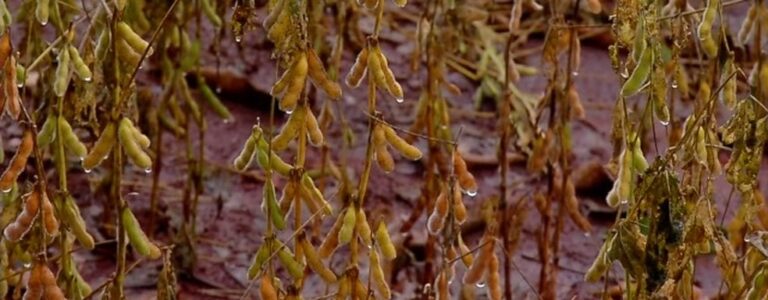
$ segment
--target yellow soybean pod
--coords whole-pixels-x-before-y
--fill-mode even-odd
[[[349,243],[353,238],[354,230],[356,226],[356,222],[357,218],[355,210],[353,206],[354,205],[350,205],[345,212],[343,216],[343,222],[341,227],[339,231],[339,243],[343,245]]]
[[[394,245],[391,240],[388,232],[387,227],[384,222],[380,222],[378,226],[375,234],[375,238],[378,245],[384,258],[391,260],[397,257],[397,252]]]
[[[136,166],[145,170],[151,170],[152,162],[151,158],[143,151],[135,138],[133,127],[127,118],[123,118],[118,126],[118,137],[123,148],[128,157]]]
[[[90,153],[86,155],[82,162],[83,168],[87,171],[91,170],[99,165],[107,156],[114,145],[116,139],[117,131],[114,122],[109,122],[106,126],[92,148]]]
[[[417,148],[407,143],[404,139],[400,138],[392,128],[388,126],[384,126],[385,137],[392,147],[397,150],[404,156],[409,159],[414,160],[419,160],[422,156],[422,152]]]

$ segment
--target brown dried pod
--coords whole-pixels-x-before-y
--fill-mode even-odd
[[[27,161],[33,150],[35,140],[34,135],[31,130],[28,129],[24,131],[21,139],[21,143],[6,169],[0,178],[0,191],[5,192],[9,192],[12,188],[18,177],[25,168],[27,163]]]
[[[565,207],[569,215],[576,225],[583,231],[588,232],[592,232],[592,227],[589,221],[581,212],[579,208],[579,202],[576,196],[575,188],[572,180],[570,176],[566,180],[565,187],[563,191],[564,195]]]
[[[469,268],[464,275],[463,280],[463,284],[475,284],[481,281],[486,271],[494,254],[495,239],[489,231],[486,232],[480,241],[480,246],[478,254]]]
[[[9,224],[4,230],[5,237],[10,241],[15,242],[20,240],[31,228],[34,221],[38,215],[41,203],[40,191],[34,190],[29,193],[21,197],[26,200],[22,211],[16,218],[13,223]]]
[[[458,182],[461,188],[466,193],[471,196],[477,195],[477,190],[478,188],[477,183],[474,177],[468,170],[466,163],[461,155],[460,151],[456,149],[453,154],[453,158],[454,172],[457,176]]]
[[[502,300],[502,289],[500,281],[499,268],[499,261],[498,256],[493,252],[488,263],[488,268],[486,276],[488,295],[489,299],[494,300]]]
[[[5,99],[9,115],[18,121],[22,111],[21,105],[22,105],[16,80],[17,80],[16,61],[12,55],[8,60],[7,64],[4,69],[5,71],[4,75],[5,79],[3,79]]]
[[[55,215],[54,211],[54,207],[52,203],[47,196],[47,194],[43,191],[41,193],[42,215],[44,227],[47,235],[54,236],[58,234],[59,227],[59,223]]]
[[[446,217],[448,213],[449,205],[448,197],[446,195],[445,191],[441,191],[437,198],[436,197],[434,208],[428,219],[428,228],[429,232],[435,235],[439,234],[443,228]]]

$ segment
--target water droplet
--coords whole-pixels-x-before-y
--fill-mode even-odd
[[[84,161],[84,157],[79,157],[79,159],[81,162]]]
[[[232,118],[225,118],[227,119],[223,119],[223,123],[228,124],[233,122]]]
[[[215,91],[218,95],[219,94],[222,92],[222,88],[219,86],[218,85],[215,89]]]
[[[579,72],[577,71],[573,71],[572,74],[573,77],[577,77],[579,76]]]
[[[468,190],[466,191],[465,191],[467,195],[471,197],[475,197],[477,194],[477,190]]]
[[[586,232],[585,231],[584,236],[587,238],[591,237],[591,233],[590,232]]]
[[[750,243],[752,239],[751,240],[751,235],[746,235],[744,238],[744,242],[749,243]]]
[[[82,79],[84,80],[83,81],[87,82],[91,82],[92,81],[92,77],[86,77]]]
[[[91,173],[92,171],[92,169],[90,169],[84,168],[84,172],[87,173]]]
[[[293,109],[287,109],[286,108],[285,113],[289,115],[293,113]]]
[[[669,124],[669,120],[659,120],[660,124],[664,126],[670,125]]]
[[[671,87],[674,89],[677,89],[678,87],[678,82],[675,80],[674,79],[671,83]]]
[[[11,188],[5,189],[2,190],[3,193],[7,193],[11,191],[12,190],[12,186]]]
[[[629,76],[629,72],[627,68],[625,67],[624,67],[621,72],[620,75],[623,79],[627,79]]]
[[[46,26],[48,22],[47,20],[45,21],[40,22],[41,26]]]
[[[22,82],[18,82],[17,85],[18,88],[22,88],[24,87],[24,83]]]
[[[148,168],[143,171],[147,174],[148,174],[152,172],[152,169],[150,168]]]
[[[620,201],[622,205],[627,205],[628,203],[628,199],[623,199]]]
[[[23,266],[25,268],[31,268],[32,265],[31,262],[26,262],[28,263],[24,263]]]
[[[485,282],[479,282],[475,285],[479,288],[481,288],[485,287],[486,283],[485,285]]]
[[[235,35],[235,40],[238,44],[239,43],[242,41],[242,36],[238,35],[236,37]]]
[[[397,103],[402,103],[404,102],[404,98],[397,98],[395,99]]]

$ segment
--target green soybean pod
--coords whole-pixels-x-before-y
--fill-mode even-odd
[[[69,66],[71,58],[69,52],[65,49],[61,49],[58,56],[58,65],[55,74],[56,77],[54,83],[54,92],[57,97],[63,97],[68,89],[70,79],[69,74]]]
[[[304,271],[304,266],[295,259],[294,255],[290,251],[283,243],[278,240],[276,240],[275,247],[276,245],[278,253],[278,258],[284,267],[293,278],[299,279],[303,277]]]
[[[257,251],[248,270],[248,279],[252,279],[256,277],[260,274],[264,264],[270,255],[269,247],[268,247],[266,241]]]
[[[89,249],[93,249],[95,246],[95,242],[92,236],[87,231],[85,222],[75,201],[76,200],[68,195],[64,199],[64,206],[62,210],[63,219],[67,224],[72,233],[84,248]]]
[[[93,76],[91,71],[87,65],[83,60],[77,49],[73,46],[69,44],[68,50],[69,48],[69,54],[72,63],[74,67],[75,72],[81,80],[88,82],[92,80],[92,76]]]
[[[0,1],[0,21],[2,22],[2,26],[0,26],[0,31],[4,32],[6,27],[11,25],[12,23],[12,16],[6,5],[5,1]]]
[[[279,156],[273,151],[268,156],[267,154],[269,151],[269,146],[267,142],[261,137],[258,142],[257,161],[260,166],[265,170],[271,170],[276,172],[284,176],[288,176],[293,167],[287,163]]]
[[[203,12],[213,25],[218,28],[222,26],[222,21],[221,19],[216,12],[210,0],[201,0],[200,4]]]
[[[239,155],[235,159],[233,163],[234,167],[238,170],[243,171],[251,164],[254,157],[256,153],[256,147],[258,142],[258,138],[252,133],[248,138],[245,143]]]
[[[713,58],[717,55],[718,47],[712,35],[712,28],[714,20],[717,14],[717,10],[719,5],[719,0],[709,0],[698,28],[698,36],[701,43],[702,49],[708,57]]]
[[[17,63],[16,68],[16,82],[18,86],[19,87],[23,87],[26,83],[27,76],[26,69],[23,65]]]
[[[85,145],[81,142],[74,132],[72,128],[65,118],[61,117],[58,117],[58,137],[60,137],[66,148],[78,157],[82,159],[87,155],[87,149]]]
[[[40,149],[46,147],[55,140],[56,136],[57,117],[53,114],[49,114],[46,119],[37,135],[37,145]]]
[[[148,52],[147,55],[151,55],[153,49],[147,49],[149,46],[148,42],[143,39],[136,33],[133,30],[127,23],[121,21],[117,25],[116,29],[119,36],[136,52],[140,55],[146,51]]]
[[[35,13],[36,18],[40,24],[44,26],[48,24],[50,12],[50,6],[49,4],[50,0],[37,0],[36,6]]]
[[[205,83],[204,79],[200,78],[198,81],[200,85],[199,88],[204,100],[208,103],[216,114],[223,119],[228,120],[232,120],[233,116],[228,109],[216,95],[212,89]]]
[[[387,227],[384,222],[380,222],[376,230],[375,235],[375,239],[381,251],[382,256],[388,260],[392,260],[396,258],[397,254],[396,248],[392,242],[388,232]]]
[[[628,97],[634,95],[642,89],[650,74],[653,63],[653,50],[650,46],[643,50],[638,63],[630,76],[622,87],[621,92],[622,97]]]
[[[151,242],[142,229],[138,221],[130,209],[126,207],[123,210],[121,214],[122,224],[133,247],[140,255],[152,259],[158,259],[162,254],[159,248],[155,244]]]
[[[272,224],[278,229],[285,229],[285,222],[280,208],[278,204],[277,199],[275,188],[271,178],[268,177],[265,183],[263,192],[262,209],[265,213],[269,214]]]

